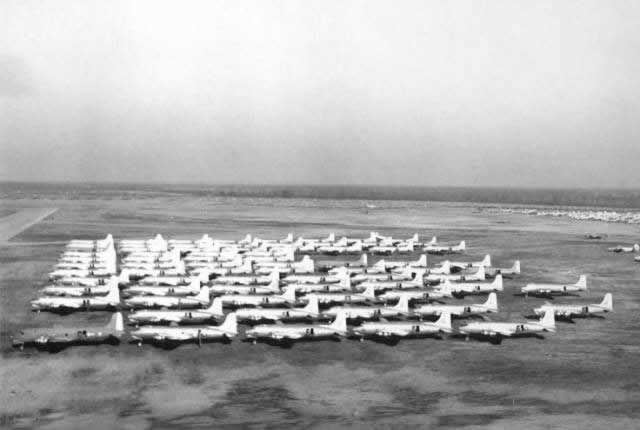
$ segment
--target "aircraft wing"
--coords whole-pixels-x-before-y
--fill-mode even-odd
[[[168,340],[175,341],[183,341],[188,340],[192,338],[193,337],[184,333],[176,333],[178,334],[167,335],[163,336],[158,334],[154,336],[154,339],[158,341]]]
[[[398,329],[394,330],[384,329],[386,330],[381,330],[376,333],[378,336],[385,337],[404,337],[408,336],[411,332],[410,330],[400,330]]]
[[[304,337],[304,334],[303,334],[299,332],[288,333],[284,332],[272,332],[271,337],[277,340],[288,339],[296,340]]]

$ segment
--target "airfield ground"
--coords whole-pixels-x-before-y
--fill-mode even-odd
[[[25,209],[60,208],[31,226],[0,247],[0,345],[3,354],[0,369],[0,427],[83,428],[171,428],[233,425],[317,427],[388,425],[396,427],[483,428],[637,428],[640,419],[640,266],[630,256],[606,253],[607,246],[639,240],[638,227],[510,215],[486,215],[471,206],[418,203],[379,203],[377,208],[364,209],[362,202],[219,198],[210,201],[193,198],[168,197],[144,199],[125,200],[4,200],[2,206],[5,215],[14,217]],[[229,344],[187,345],[171,350],[130,345],[71,348],[55,354],[30,350],[12,350],[10,335],[24,327],[107,323],[108,313],[79,313],[66,316],[30,313],[29,302],[42,287],[65,242],[72,238],[100,238],[111,232],[115,238],[146,238],[158,233],[172,237],[194,237],[207,233],[214,237],[238,238],[247,233],[267,237],[284,237],[288,232],[317,238],[335,230],[337,235],[364,236],[371,230],[406,238],[417,231],[423,238],[434,234],[446,241],[466,240],[470,247],[465,258],[478,259],[490,252],[496,266],[508,266],[517,258],[522,261],[522,277],[506,281],[495,320],[517,320],[544,300],[512,295],[529,280],[572,281],[581,273],[588,273],[590,289],[584,296],[556,300],[573,303],[596,303],[607,292],[613,292],[615,312],[602,319],[577,320],[575,324],[558,323],[558,332],[543,339],[506,340],[500,345],[457,339],[404,341],[395,346],[357,341],[306,343],[287,349],[238,341]],[[583,233],[595,231],[608,233],[606,241],[586,240]],[[11,227],[0,227],[3,237],[13,233],[22,220]],[[430,266],[443,258],[433,257]]]

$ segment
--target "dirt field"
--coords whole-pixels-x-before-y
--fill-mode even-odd
[[[364,211],[360,203],[321,201],[250,199],[182,199],[178,197],[146,200],[3,201],[6,210],[56,206],[60,210],[13,238],[11,246],[0,246],[0,344],[2,348],[0,407],[0,427],[56,428],[155,428],[210,427],[239,424],[260,427],[365,427],[369,426],[455,428],[636,428],[640,422],[640,267],[630,256],[606,253],[607,246],[639,240],[638,227],[509,216],[489,218],[468,206],[395,203]],[[124,344],[118,346],[80,347],[53,354],[31,350],[19,351],[10,348],[10,335],[23,327],[108,322],[108,313],[79,313],[67,316],[30,313],[28,303],[42,285],[61,250],[61,242],[74,238],[100,238],[111,232],[116,238],[145,238],[157,233],[179,237],[196,237],[205,232],[213,236],[238,238],[249,232],[266,237],[284,237],[288,232],[311,237],[329,233],[365,236],[371,229],[403,238],[417,232],[426,237],[436,234],[446,241],[466,240],[470,248],[465,258],[477,259],[490,252],[496,266],[509,266],[518,257],[522,262],[523,276],[505,283],[505,292],[498,296],[501,310],[494,320],[517,320],[544,300],[512,295],[528,281],[572,281],[581,273],[589,274],[590,290],[581,296],[556,300],[563,303],[598,303],[605,292],[613,292],[615,312],[604,319],[577,320],[575,324],[558,323],[558,332],[543,339],[507,339],[500,346],[459,339],[402,341],[396,346],[354,341],[306,343],[287,349],[235,341],[229,345],[186,345],[170,351]],[[607,241],[584,240],[585,231],[607,232]],[[472,303],[481,299],[467,298],[459,303]],[[430,258],[430,266],[442,258]]]

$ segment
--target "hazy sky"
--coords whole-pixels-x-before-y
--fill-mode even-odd
[[[174,1],[0,1],[0,179],[246,183],[474,185],[525,186],[640,187],[640,2],[636,1],[331,1]]]

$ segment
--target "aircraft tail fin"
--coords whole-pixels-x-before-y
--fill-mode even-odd
[[[409,239],[413,242],[419,242],[419,237],[418,233],[416,233]]]
[[[488,297],[486,302],[484,303],[484,307],[485,307],[492,312],[498,312],[498,305],[497,296],[495,292],[491,292]]]
[[[284,240],[286,242],[293,242],[293,235],[292,233],[288,233],[288,234]]]
[[[112,277],[110,281],[110,286],[108,294],[105,296],[105,300],[111,302],[119,302],[120,300],[120,294],[118,282],[114,282],[114,277]]]
[[[368,258],[367,254],[362,254],[360,259],[359,261],[363,266],[367,266],[368,264]]]
[[[335,233],[331,232],[333,233],[330,233],[327,239],[328,242],[335,242]]]
[[[445,274],[450,274],[451,272],[451,262],[448,260],[445,261],[441,263],[442,273]]]
[[[486,273],[485,268],[484,266],[480,266],[478,269],[478,270],[474,275],[474,277],[481,280],[486,278]]]
[[[461,241],[457,248],[460,250],[466,250],[466,243],[463,239],[463,241]]]
[[[512,270],[514,274],[519,274],[521,273],[520,260],[516,260],[513,265]]]
[[[580,275],[578,282],[576,282],[575,286],[581,288],[579,289],[587,290],[587,279],[586,275]]]
[[[284,288],[284,293],[280,296],[284,299],[289,302],[295,302],[296,300],[295,286],[288,286]]]
[[[437,237],[435,236],[431,237],[433,238],[425,245],[436,245],[437,243]]]
[[[275,269],[271,272],[270,281],[269,285],[268,283],[268,288],[274,291],[280,291],[280,276],[279,272],[277,268],[273,268]]]
[[[210,313],[216,315],[223,315],[223,306],[222,299],[218,297],[215,297],[210,306],[207,310]]]
[[[450,311],[447,310],[442,312],[439,318],[435,323],[435,325],[444,331],[449,332],[450,332],[452,328],[451,325],[451,315]]]
[[[349,291],[352,287],[351,278],[349,273],[345,271],[345,272],[342,273],[343,277],[342,278],[340,281],[340,285],[346,289],[349,289]]]
[[[362,294],[365,297],[374,299],[376,298],[375,293],[375,289],[373,285],[369,285],[364,291]]]
[[[551,332],[555,332],[556,331],[555,320],[555,311],[552,309],[546,309],[545,313],[541,319],[540,318],[539,324],[546,330]]]
[[[315,294],[311,294],[310,293],[309,298],[307,305],[302,309],[306,312],[310,314],[317,315],[319,314],[319,305],[318,298]]]
[[[116,332],[120,332],[124,331],[124,329],[123,318],[122,313],[118,312],[113,314],[107,326],[108,329]]]
[[[237,327],[237,319],[236,314],[237,313],[233,312],[227,315],[223,323],[218,327],[219,329],[229,333],[231,333],[236,336],[238,332]]]
[[[118,281],[123,284],[131,282],[130,281],[130,271],[127,269],[123,269],[118,277]]]
[[[203,286],[197,296],[194,297],[200,302],[207,303],[209,302],[209,290],[208,286]]]
[[[453,287],[451,282],[447,279],[445,279],[441,284],[438,289],[439,291],[445,295],[451,296],[453,292]]]
[[[418,260],[414,263],[415,266],[422,267],[426,267],[427,265],[427,258],[426,254],[422,254]]]
[[[347,322],[346,315],[344,311],[338,311],[338,312],[334,321],[330,324],[330,328],[337,331],[341,333],[346,333],[347,331]]]
[[[602,301],[599,305],[601,307],[610,312],[613,311],[612,297],[612,293],[606,293]]]
[[[492,287],[497,291],[503,291],[503,278],[501,274],[497,274],[494,281],[493,280]]]
[[[394,307],[394,309],[402,313],[407,314],[409,313],[409,299],[407,295],[402,295],[399,300],[397,304]]]
[[[487,254],[484,258],[481,263],[482,266],[486,267],[490,267],[492,266],[491,262],[491,258],[490,254]]]
[[[200,278],[201,277],[196,277],[192,278],[188,286],[189,290],[198,291],[199,293],[201,285]]]

